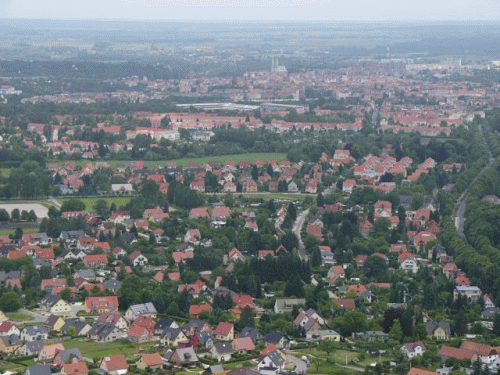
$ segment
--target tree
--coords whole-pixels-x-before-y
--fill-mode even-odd
[[[75,198],[71,198],[71,199],[63,201],[62,205],[61,206],[61,212],[72,211],[84,211],[86,207],[84,202],[80,200]]]
[[[254,327],[255,325],[254,318],[254,314],[252,310],[249,306],[245,306],[242,311],[241,314],[239,321],[239,325],[244,328],[245,327]]]
[[[60,294],[60,297],[67,302],[71,301],[71,290],[68,288],[66,288],[62,290]]]
[[[36,222],[38,218],[34,210],[33,209],[29,211],[28,215],[29,219],[27,219],[31,222]]]
[[[498,338],[500,335],[500,314],[496,314],[494,317],[493,326],[493,332]]]
[[[463,308],[460,308],[460,309],[456,316],[454,321],[455,325],[455,331],[456,335],[460,336],[466,333],[467,329],[467,318],[465,312]]]
[[[318,347],[318,349],[325,352],[327,356],[327,362],[330,362],[330,354],[333,353],[336,348],[336,344],[335,342],[328,339],[324,339],[326,340],[321,341]]]
[[[292,297],[290,296],[294,296],[297,298],[302,298],[306,295],[305,294],[303,283],[299,276],[297,274],[296,276],[292,276],[290,280],[286,283],[284,292],[285,296]]]
[[[389,338],[397,341],[401,341],[403,337],[403,333],[400,321],[399,322],[399,319],[395,320],[390,330],[389,334]]]
[[[292,201],[288,206],[287,213],[289,217],[290,217],[292,221],[295,221],[297,217],[297,213],[295,205]]]
[[[108,202],[104,199],[98,199],[95,204],[94,207],[95,212],[99,214],[102,218],[104,220],[106,220],[108,218],[109,212]]]
[[[15,222],[21,221],[20,220],[20,210],[17,208],[15,208],[11,213],[11,220]]]
[[[17,293],[13,291],[8,291],[3,294],[0,298],[0,305],[1,309],[5,312],[14,312],[20,309],[23,305],[21,296]]]
[[[21,239],[23,235],[23,231],[22,228],[18,227],[15,229],[15,233],[13,239],[15,240],[19,240]]]
[[[4,209],[0,209],[0,221],[9,221],[9,213]]]
[[[74,326],[70,326],[72,327],[69,327],[68,331],[68,335],[71,337],[77,336],[76,335],[76,328]]]
[[[388,266],[387,261],[376,255],[372,255],[367,259],[365,264],[363,268],[363,272],[365,277],[379,279],[386,275]]]
[[[367,321],[366,315],[362,312],[358,310],[350,310],[344,314],[343,319],[341,325],[344,332],[349,335],[354,332],[360,332],[365,331],[366,327]]]
[[[172,301],[169,305],[166,311],[167,315],[175,316],[179,316],[179,308],[178,304],[174,301]]]
[[[314,268],[315,267],[321,266],[322,262],[322,259],[321,252],[318,246],[315,246],[313,249],[311,256],[311,264]]]

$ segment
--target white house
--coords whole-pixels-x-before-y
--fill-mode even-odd
[[[401,351],[406,355],[406,357],[410,359],[414,357],[423,355],[426,350],[425,346],[422,342],[418,341],[420,342],[416,342],[408,343],[406,344],[401,347]]]

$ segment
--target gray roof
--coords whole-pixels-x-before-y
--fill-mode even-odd
[[[60,296],[55,294],[50,293],[41,300],[40,304],[43,305],[51,307],[55,305],[61,298]]]
[[[88,278],[95,278],[95,274],[93,270],[91,269],[83,269],[78,271],[79,276],[85,279]]]
[[[176,322],[172,319],[168,318],[166,318],[159,320],[155,325],[154,329],[159,332],[165,330],[166,328],[170,328],[173,323],[175,323]]]
[[[75,319],[67,319],[61,330],[62,333],[67,334],[70,328],[74,326],[77,336],[87,325],[87,321],[83,320],[77,318]]]
[[[241,337],[249,337],[254,341],[261,340],[263,337],[262,333],[259,329],[251,327],[246,327],[241,331],[240,336]]]
[[[45,341],[41,340],[35,340],[37,341],[26,342],[26,345],[25,343],[27,350],[31,353],[39,353],[42,349],[45,344]]]
[[[231,343],[229,342],[221,342],[223,343],[218,343],[214,345],[216,351],[220,354],[230,354],[234,353],[234,350]]]
[[[272,352],[267,355],[268,356],[261,357],[261,359],[267,357],[271,360],[276,367],[280,367],[284,364],[284,360],[282,356],[276,351],[272,351]]]
[[[271,343],[278,344],[283,337],[285,336],[284,334],[273,331],[271,331],[265,336],[264,341],[267,343]]]
[[[176,351],[177,354],[182,363],[186,363],[197,362],[198,358],[192,347],[187,347],[189,348],[177,348]]]
[[[29,366],[26,371],[25,374],[29,373],[29,375],[49,375],[53,374],[51,372],[50,365],[36,365],[32,366]]]
[[[188,323],[184,328],[184,329],[188,329],[194,326],[196,331],[200,331],[206,323],[204,321],[196,319],[193,319],[188,322]]]
[[[172,328],[168,327],[163,330],[163,336],[170,340],[176,340],[179,335],[182,332],[181,329],[177,328]]]
[[[97,335],[100,339],[104,339],[105,338],[110,334],[112,333],[116,326],[107,324],[96,322],[92,325],[92,327],[90,331],[89,331],[88,335],[92,336],[96,336]]]
[[[203,331],[205,332],[201,332],[197,333],[200,343],[202,343],[204,346],[207,342],[207,341],[211,339],[213,343],[215,340],[213,334],[210,332]]]
[[[156,309],[152,303],[148,302],[149,303],[142,304],[138,304],[130,306],[128,309],[132,311],[134,315],[138,316],[139,315],[153,314],[157,314],[157,310]]]
[[[429,322],[426,323],[427,329],[429,334],[433,334],[436,329],[440,327],[443,328],[447,335],[451,335],[451,331],[449,323],[429,321]]]
[[[14,334],[10,334],[12,335],[5,336],[1,336],[0,339],[1,340],[4,342],[5,346],[9,347],[7,346],[19,345],[21,344],[21,340],[19,336]]]
[[[60,239],[69,240],[76,240],[82,237],[85,237],[85,234],[83,230],[74,230],[70,231],[62,231],[59,237]]]
[[[121,282],[115,279],[111,279],[103,282],[103,284],[104,288],[109,290],[112,291],[117,291],[121,286]]]
[[[46,326],[42,325],[38,325],[34,326],[26,326],[23,331],[26,331],[26,335],[27,334],[31,336],[42,334],[48,334],[48,329]]]
[[[493,318],[495,315],[500,313],[500,308],[495,307],[493,308],[488,308],[483,310],[481,314],[483,318]]]
[[[77,359],[78,361],[82,361],[83,357],[81,353],[79,348],[75,347],[70,349],[60,350],[57,354],[57,355],[63,363],[68,363],[73,362],[74,359]]]

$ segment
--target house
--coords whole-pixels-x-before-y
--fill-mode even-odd
[[[193,319],[189,321],[187,325],[183,327],[183,330],[186,335],[191,337],[192,336],[196,333],[205,332],[212,332],[212,329],[209,324],[204,321],[196,319]]]
[[[251,338],[253,342],[261,341],[262,340],[264,336],[262,334],[261,330],[256,328],[250,327],[245,327],[241,332],[239,336],[242,337],[249,337]]]
[[[212,358],[220,362],[225,361],[229,361],[234,353],[233,345],[229,342],[223,342],[221,343],[216,343],[210,350]]]
[[[63,327],[65,323],[64,319],[60,316],[54,315],[50,315],[46,322],[45,321],[45,326],[49,328],[49,332],[60,332],[61,328]]]
[[[92,328],[83,318],[72,318],[67,320],[60,330],[61,334],[65,336],[70,336],[70,334],[76,336],[86,336]]]
[[[426,324],[428,335],[433,337],[437,339],[438,340],[446,340],[450,339],[451,331],[449,323],[441,322],[443,323],[431,321],[428,321]]]
[[[154,353],[150,354],[143,354],[137,362],[136,365],[138,369],[151,371],[161,369],[163,368],[163,359],[159,353]]]
[[[117,355],[113,355],[104,357],[99,367],[107,374],[112,375],[123,375],[127,373],[128,369],[128,364],[125,355],[119,354]]]
[[[355,304],[355,300],[351,298],[337,298],[332,301],[336,307],[337,306],[340,309],[350,310],[354,310],[356,308]]]
[[[40,307],[44,310],[54,315],[61,316],[67,316],[71,314],[71,305],[65,301],[58,295],[50,293],[40,301]]]
[[[17,352],[20,356],[24,357],[33,356],[38,356],[40,352],[43,348],[45,344],[44,341],[30,341],[32,342],[27,342],[19,348]]]
[[[460,349],[468,350],[476,354],[481,362],[488,365],[497,359],[499,355],[497,348],[484,344],[477,343],[469,340],[463,340],[461,344]]]
[[[457,299],[459,295],[465,296],[470,301],[474,302],[478,301],[481,296],[481,290],[476,286],[456,286],[453,295],[455,300]]]
[[[21,332],[20,336],[21,340],[25,342],[28,341],[34,341],[47,340],[49,332],[49,329],[44,325],[40,325],[36,326],[26,326]]]
[[[156,323],[154,327],[154,331],[155,335],[161,335],[165,329],[170,328],[179,328],[178,324],[172,319],[168,318],[164,318]]]
[[[69,349],[59,350],[56,354],[53,360],[53,365],[60,366],[64,365],[62,364],[70,363],[78,361],[83,361],[83,357],[81,353],[79,348],[75,347]]]
[[[19,329],[15,324],[9,321],[5,321],[0,324],[0,336],[4,336],[15,335],[19,336],[21,331]]]
[[[133,266],[137,267],[138,266],[143,266],[147,264],[148,263],[148,259],[138,251],[137,250],[133,252],[132,252],[129,257],[131,261]]]
[[[251,353],[255,351],[255,345],[250,337],[238,337],[240,338],[235,338],[232,343],[233,349],[239,354],[246,354]]]
[[[405,356],[410,359],[414,357],[423,355],[423,354],[426,350],[426,348],[423,342],[418,341],[418,342],[407,343],[402,346],[401,349]]]
[[[165,345],[178,347],[180,343],[188,341],[187,337],[181,329],[177,328],[165,328],[162,333],[162,343]]]
[[[84,307],[85,305],[85,311],[89,314],[96,315],[105,312],[114,311],[118,311],[118,298],[115,296],[104,296],[102,297],[89,297],[85,298]]]
[[[199,360],[193,348],[192,347],[189,347],[185,348],[177,348],[174,352],[170,358],[170,361],[173,362],[179,366],[188,366],[197,364]]]
[[[281,373],[285,368],[285,360],[282,356],[278,351],[274,351],[259,359],[257,366],[258,369],[261,374],[272,374]]]
[[[57,353],[60,351],[65,349],[63,344],[59,343],[54,344],[50,345],[45,345],[40,352],[38,356],[38,360],[40,361],[44,361],[53,360]]]
[[[264,341],[266,345],[272,344],[276,345],[279,349],[286,349],[288,346],[289,341],[287,337],[283,334],[278,332],[272,331],[268,333],[267,333],[265,337],[264,336]]]
[[[195,317],[196,317],[201,313],[205,311],[209,313],[212,311],[212,307],[210,305],[206,304],[201,304],[199,305],[191,305],[189,311],[189,315]]]
[[[87,267],[91,267],[104,268],[108,263],[108,259],[106,254],[89,254],[91,255],[86,255],[84,258],[84,262]]]
[[[0,353],[4,353],[9,355],[14,353],[20,348],[22,343],[20,338],[19,336],[15,334],[11,334],[11,335],[0,336]]]
[[[215,342],[215,338],[211,332],[200,332],[195,334],[196,337],[198,337],[198,344],[202,347],[206,348],[207,349],[211,349],[213,346]]]
[[[25,370],[24,375],[52,375],[50,365],[32,365],[34,366],[30,366]]]
[[[220,322],[217,326],[214,332],[216,339],[224,341],[232,341],[234,338],[234,325],[231,323],[224,322]]]
[[[98,322],[94,322],[91,328],[87,333],[87,337],[97,342],[110,342],[124,337],[123,331],[114,325],[103,323]]]
[[[115,326],[119,329],[122,330],[127,330],[129,326],[129,324],[127,320],[117,311],[111,311],[109,312],[105,312],[101,314],[97,320],[97,322],[105,324],[107,324]]]
[[[276,314],[281,314],[289,312],[292,312],[294,306],[306,305],[306,300],[303,298],[299,298],[297,299],[276,299],[275,303],[274,310]]]
[[[478,358],[477,354],[472,351],[465,349],[457,348],[443,345],[440,350],[438,354],[443,361],[449,358],[453,358],[457,360],[461,360],[466,359],[470,360],[471,362],[475,362]]]
[[[331,330],[325,329],[323,330],[310,330],[306,332],[306,340],[311,341],[319,341],[328,340],[332,341],[339,342],[341,337],[339,333],[334,330]]]
[[[156,318],[157,314],[157,310],[156,309],[152,303],[149,302],[144,304],[139,304],[133,305],[129,307],[125,314],[125,318],[131,321],[135,320],[139,315],[148,316],[154,318]]]
[[[342,192],[345,194],[351,194],[353,191],[356,185],[356,181],[353,179],[345,179],[347,180],[343,181],[342,188]]]
[[[82,361],[77,362],[69,363],[63,365],[61,370],[61,374],[64,375],[88,375],[89,371],[87,367],[86,362]]]

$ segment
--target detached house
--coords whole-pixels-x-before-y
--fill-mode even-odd
[[[107,374],[112,375],[125,375],[128,370],[128,364],[125,355],[110,355],[112,356],[107,356],[103,358],[99,367]]]
[[[46,326],[42,325],[37,325],[39,326],[26,326],[21,332],[20,337],[22,341],[34,341],[47,340],[49,332],[48,328]]]
[[[129,257],[131,261],[133,266],[142,266],[148,263],[148,259],[138,251],[137,250],[133,252]]]
[[[87,297],[84,302],[85,310],[88,313],[94,315],[99,314],[105,312],[114,311],[118,311],[118,297],[114,296],[107,296],[103,297]]]
[[[131,321],[135,320],[138,317],[142,315],[143,316],[148,316],[154,318],[156,318],[157,314],[157,310],[156,309],[152,303],[148,302],[149,303],[133,305],[129,307],[125,314],[125,318]]]
[[[405,356],[410,359],[414,357],[423,355],[426,350],[424,343],[420,342],[411,342],[413,343],[408,343],[402,346],[401,349]]]
[[[216,328],[214,334],[216,338],[216,339],[224,341],[232,341],[234,338],[234,325],[231,323],[224,322],[220,322]]]

